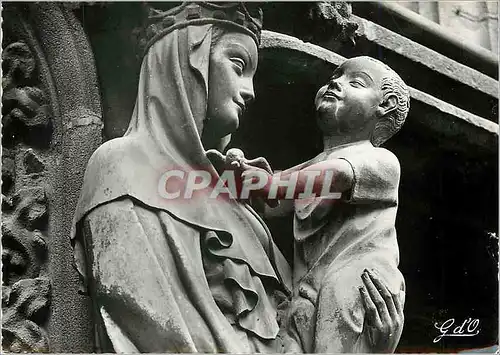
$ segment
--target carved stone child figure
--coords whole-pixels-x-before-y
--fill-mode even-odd
[[[330,79],[318,92],[315,99],[317,122],[323,134],[324,151],[313,159],[283,172],[269,176],[268,184],[253,193],[268,199],[273,184],[279,200],[294,195],[294,244],[293,295],[283,331],[285,352],[325,353],[393,351],[398,343],[402,327],[394,325],[395,332],[388,330],[387,339],[381,342],[371,338],[371,326],[382,323],[391,324],[390,318],[402,320],[405,284],[403,277],[398,269],[399,255],[395,226],[400,170],[398,159],[388,150],[378,147],[401,128],[409,110],[409,94],[406,86],[400,77],[386,65],[370,57],[356,57],[348,60],[337,68]],[[243,184],[251,184],[256,168],[243,163]],[[318,197],[301,199],[312,176],[316,176],[313,190]],[[329,191],[341,193],[342,197],[336,200],[318,194],[325,184],[330,185]],[[372,303],[377,290],[385,302]],[[378,344],[383,347],[375,348],[370,344]],[[283,182],[288,179],[293,180],[293,184]],[[366,288],[360,275],[365,278]]]

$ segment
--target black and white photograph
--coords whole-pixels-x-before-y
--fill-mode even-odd
[[[155,1],[51,2],[1,1],[2,26],[2,186],[1,238],[2,258],[2,352],[17,353],[499,353],[499,132],[498,1],[455,1],[161,2]]]

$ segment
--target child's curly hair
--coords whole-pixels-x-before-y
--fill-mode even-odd
[[[410,106],[410,94],[407,86],[398,74],[391,68],[385,64],[375,59],[371,58],[369,59],[382,64],[386,68],[390,75],[383,77],[381,87],[384,102],[390,96],[395,96],[397,100],[397,104],[396,109],[392,111],[385,116],[379,119],[372,134],[371,141],[374,146],[379,146],[390,138],[401,129],[409,112]]]

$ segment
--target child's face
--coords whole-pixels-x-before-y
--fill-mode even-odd
[[[390,73],[381,63],[362,57],[349,59],[337,68],[328,82],[318,90],[315,100],[315,105],[318,116],[318,124],[323,133],[346,133],[364,129],[370,123],[377,118],[378,107],[382,102],[383,97],[381,89],[382,79]]]

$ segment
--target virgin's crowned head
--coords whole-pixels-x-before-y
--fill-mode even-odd
[[[260,40],[260,33],[262,25],[262,14],[259,8],[251,10],[242,3],[185,3],[167,11],[150,10],[150,23],[142,41],[146,48],[141,71],[138,99],[131,124],[126,134],[133,132],[139,121],[153,122],[160,121],[163,127],[155,127],[169,131],[170,140],[180,140],[185,142],[201,139],[205,149],[216,147],[222,138],[234,132],[239,127],[239,121],[250,101],[254,99],[253,77],[257,68],[258,54],[257,50]],[[142,120],[134,119],[138,112],[142,112]],[[184,128],[189,132],[178,132],[179,126]],[[177,131],[176,137],[170,136]]]

